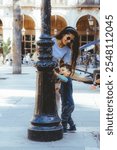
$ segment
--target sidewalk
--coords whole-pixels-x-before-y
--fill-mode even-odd
[[[76,107],[73,115],[77,128],[77,133],[69,133],[63,136],[63,139],[57,141],[51,142],[37,142],[31,141],[27,139],[27,129],[29,128],[30,124],[31,117],[33,116],[35,99],[35,93],[36,79],[35,81],[36,73],[35,75],[36,70],[32,67],[28,67],[24,66],[22,69],[23,74],[19,75],[12,75],[12,67],[7,66],[0,67],[0,149],[3,150],[37,150],[35,149],[42,150],[40,149],[47,150],[99,150],[99,113],[99,100],[100,102],[99,93],[99,89],[90,91],[90,85],[78,82],[73,82],[74,88],[74,98]]]

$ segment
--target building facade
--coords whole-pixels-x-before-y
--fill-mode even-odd
[[[55,34],[61,30],[66,26],[71,26],[77,29],[80,37],[80,46],[81,46],[89,42],[94,40],[99,39],[100,23],[100,1],[98,0],[51,0],[51,7],[52,5],[51,14],[51,35]],[[35,42],[39,39],[41,28],[41,0],[20,0],[16,2],[20,5],[21,10],[22,22],[22,27],[23,31],[22,36],[22,53],[23,55],[27,53],[32,53],[35,51],[36,47]],[[10,39],[12,43],[13,27],[13,0],[0,0],[0,48],[2,44],[2,41],[7,41],[5,40]]]

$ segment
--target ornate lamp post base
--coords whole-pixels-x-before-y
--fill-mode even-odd
[[[31,122],[32,125],[29,127],[28,132],[28,139],[36,141],[54,141],[59,140],[63,138],[63,128],[60,122],[60,117],[59,119],[58,115],[35,115],[33,118],[33,120]]]
[[[51,141],[55,141],[61,139],[62,139],[63,133],[62,135],[63,130],[62,132],[62,127],[60,124],[59,126],[55,127],[57,126],[51,127],[45,127],[31,126],[28,130],[28,137],[30,140],[39,141],[46,141],[44,142],[49,141],[47,142]]]

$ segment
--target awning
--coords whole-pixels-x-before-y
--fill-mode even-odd
[[[97,44],[101,41],[100,40],[97,40],[93,41],[84,45],[83,45],[78,49],[82,50],[87,48]],[[90,49],[91,48],[89,48],[89,49]]]

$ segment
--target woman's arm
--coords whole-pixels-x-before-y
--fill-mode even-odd
[[[84,76],[85,77],[83,77],[76,72],[73,74],[69,76],[74,80],[81,82],[87,82],[85,83],[92,82],[93,82],[93,80],[89,78]]]

